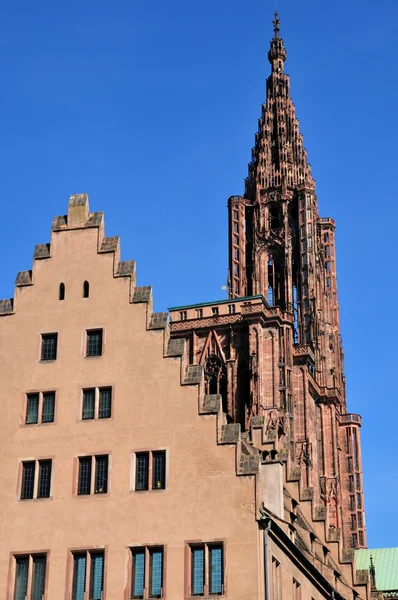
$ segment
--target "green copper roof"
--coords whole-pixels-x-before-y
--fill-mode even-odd
[[[235,298],[231,298],[220,300],[215,300],[211,302],[205,302],[168,308],[169,311],[178,311],[183,309],[187,309],[208,306],[216,305],[221,304],[227,304],[225,303],[231,304],[236,302],[249,301],[253,300],[260,299],[264,302],[267,307],[268,305],[263,295],[256,295],[254,296],[243,297]]]
[[[376,581],[376,586],[378,591],[398,590],[398,548],[382,548],[378,549],[356,550],[356,567],[358,570],[369,569],[370,560],[370,556],[372,556],[375,569]]]

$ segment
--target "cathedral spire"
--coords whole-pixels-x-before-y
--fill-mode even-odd
[[[275,11],[273,23],[274,29],[274,36],[271,41],[270,48],[268,55],[269,60],[272,66],[272,72],[283,72],[284,68],[284,64],[287,57],[287,53],[284,46],[284,40],[279,36],[281,23],[277,11]]]

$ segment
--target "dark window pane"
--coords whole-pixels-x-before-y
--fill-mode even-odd
[[[109,388],[100,388],[99,393],[99,415],[98,413],[99,418],[111,418],[111,406],[112,388],[108,387]]]
[[[73,589],[72,596],[72,600],[84,600],[85,591],[86,569],[86,554],[75,554],[74,557]]]
[[[81,495],[90,494],[91,480],[91,474],[92,456],[88,457],[79,457],[79,469],[78,490],[78,494]]]
[[[104,554],[102,553],[91,553],[91,564],[90,587],[90,591],[89,600],[101,600],[102,596],[103,588],[104,559]]]
[[[27,593],[28,578],[29,558],[27,557],[21,557],[16,559],[16,572],[15,591],[14,600],[25,600]]]
[[[59,300],[64,300],[65,298],[65,287],[64,283],[60,283],[59,290]]]
[[[84,281],[83,288],[83,296],[84,298],[88,298],[89,296],[89,283],[88,281]]]
[[[149,452],[143,453],[136,453],[136,481],[135,490],[148,490],[148,481],[149,459]]]
[[[87,389],[83,391],[83,402],[82,419],[94,419],[95,413],[95,389]]]
[[[54,422],[55,402],[55,392],[44,392],[43,395],[43,400],[42,421],[43,423]]]
[[[165,471],[166,455],[165,451],[159,451],[157,452],[153,452],[153,474],[152,489],[165,489]]]
[[[210,583],[210,589],[209,587],[210,594],[216,594],[221,595],[223,591],[222,589],[223,577],[223,567],[222,550],[222,546],[209,546],[209,563],[210,571],[209,575]]]
[[[26,462],[22,463],[22,470],[23,468],[22,476],[21,499],[33,499],[34,486],[35,468],[35,461]]]
[[[192,580],[191,587],[192,595],[204,595],[204,547],[194,547],[191,549],[192,567]]]
[[[87,330],[87,356],[98,356],[102,355],[102,328],[97,330]]]
[[[34,424],[38,423],[38,419],[39,397],[39,393],[35,394],[27,394],[27,405],[26,420],[26,424]]]
[[[42,347],[41,360],[55,360],[57,357],[57,334],[42,334]]]
[[[39,470],[38,493],[38,498],[50,498],[50,493],[51,477],[52,461],[50,460],[40,460],[39,463]]]
[[[45,589],[46,561],[46,556],[33,556],[33,570],[32,593],[32,600],[43,600],[44,593]]]
[[[95,493],[107,493],[108,481],[108,455],[102,456],[96,456],[95,459],[96,463],[95,482]]]
[[[149,596],[153,598],[159,598],[162,596],[163,578],[163,549],[151,549],[150,552],[150,587]]]
[[[145,577],[145,551],[143,550],[132,551],[133,564],[132,567],[132,598],[143,598],[144,591]]]

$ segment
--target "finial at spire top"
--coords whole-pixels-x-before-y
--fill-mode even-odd
[[[279,11],[275,10],[273,23],[274,27],[274,36],[275,38],[279,38],[280,27],[281,23],[279,17],[278,12]]]

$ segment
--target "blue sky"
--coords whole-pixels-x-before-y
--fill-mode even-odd
[[[12,296],[16,272],[31,268],[34,244],[48,242],[52,216],[65,213],[69,194],[88,191],[92,210],[104,210],[107,235],[121,235],[122,259],[137,259],[138,285],[152,285],[157,311],[175,305],[223,298],[227,269],[227,197],[241,193],[270,67],[267,58],[274,1],[202,0],[196,3],[177,0],[142,2],[93,0],[60,2],[21,0],[0,5],[0,140],[1,180],[0,254],[1,258],[0,298]],[[396,63],[398,58],[398,4],[392,0],[335,0],[331,3],[308,0],[278,0],[282,29],[288,53],[287,71],[291,76],[291,89],[316,182],[321,216],[332,216],[337,222],[337,266],[349,409],[364,416],[362,434],[369,547],[398,545],[396,433],[394,427],[398,397],[395,381],[398,337],[396,244],[397,193],[395,184],[398,128]]]

